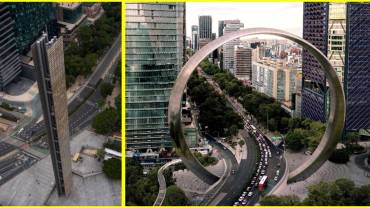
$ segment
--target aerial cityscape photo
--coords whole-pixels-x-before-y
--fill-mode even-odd
[[[130,206],[157,206],[184,205],[205,206],[212,205],[235,206],[270,205],[370,205],[370,3],[286,2],[275,3],[195,2],[143,2],[139,3],[125,3],[125,140],[125,193],[124,204]]]
[[[0,8],[0,205],[121,205],[121,77],[121,7],[121,3],[80,3],[76,2],[50,3],[19,3],[1,2]]]

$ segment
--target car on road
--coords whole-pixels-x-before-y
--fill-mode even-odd
[[[253,188],[249,186],[248,186],[246,190],[248,191],[246,192],[248,192]]]
[[[242,203],[242,205],[246,205],[247,204],[247,200],[243,200]]]
[[[278,176],[275,176],[274,179],[274,181],[277,181],[278,180]]]
[[[234,169],[230,172],[234,175],[235,174],[235,170]]]
[[[234,205],[234,206],[238,206],[239,204],[239,202],[235,202]]]
[[[249,192],[247,196],[250,197],[253,195],[253,192]]]

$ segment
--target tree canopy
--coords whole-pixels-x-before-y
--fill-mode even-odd
[[[261,199],[260,204],[263,206],[296,206],[300,205],[300,199],[296,196],[281,196],[269,195],[271,196],[266,196]]]
[[[263,197],[261,201],[260,200],[261,205],[291,205],[326,206],[370,206],[370,185],[355,186],[354,182],[348,179],[342,178],[336,180],[332,182],[321,182],[317,184],[311,185],[307,188],[308,190],[308,196],[301,201],[298,197],[294,196],[269,196]]]
[[[312,151],[314,151],[321,139],[325,131],[325,125],[320,122],[307,119],[297,118],[290,118],[290,117],[276,100],[266,95],[253,90],[250,86],[246,86],[229,72],[218,68],[217,66],[205,60],[200,65],[206,74],[214,76],[212,77],[218,84],[222,90],[230,96],[239,100],[245,109],[257,119],[259,123],[263,124],[271,131],[277,131],[283,134],[287,134],[286,137],[287,147],[293,150],[298,151],[305,147]],[[211,100],[207,100],[208,96],[204,96],[212,89],[205,83],[205,79],[192,80],[189,86],[190,89],[192,89],[197,103],[206,103],[205,106],[210,107],[207,103],[217,102],[215,96],[212,96]],[[205,114],[205,116],[212,116],[219,112],[209,111],[209,114]],[[214,124],[211,128],[219,129],[222,124]],[[220,122],[221,118],[215,117],[211,117],[212,120]],[[230,127],[230,125],[223,125]]]
[[[98,134],[109,134],[115,131],[119,130],[120,125],[119,121],[120,121],[119,117],[122,115],[118,115],[115,109],[111,108],[107,108],[109,109],[106,109],[100,113],[93,119],[92,126]]]
[[[105,13],[92,25],[84,25],[79,28],[77,32],[76,41],[69,43],[65,50],[65,59],[66,81],[67,87],[71,86],[75,81],[76,77],[80,75],[86,76],[92,72],[92,68],[97,64],[98,57],[102,56],[105,50],[112,44],[115,37],[120,33],[121,25],[120,11],[121,7],[120,3],[108,3],[103,5]]]
[[[163,204],[163,205],[168,206],[180,206],[189,205],[188,199],[183,191],[175,185],[170,185],[172,186],[167,187],[166,194]]]
[[[103,163],[103,171],[107,176],[108,177],[114,179],[121,179],[121,160],[114,158],[110,158],[112,159],[105,160]]]
[[[100,88],[100,92],[103,97],[106,98],[107,96],[112,94],[114,88],[114,84],[113,86],[112,84],[107,82],[103,82],[102,84],[101,82]]]
[[[209,133],[216,136],[228,136],[235,135],[238,131],[239,128],[243,128],[242,118],[237,114],[234,111],[228,104],[225,97],[217,93],[204,78],[200,77],[196,74],[193,74],[190,79],[188,83],[188,92],[191,98],[196,104],[199,108],[200,112],[199,121],[204,130],[207,125]]]

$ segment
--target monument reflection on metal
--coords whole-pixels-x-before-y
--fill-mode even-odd
[[[327,123],[326,130],[318,146],[310,158],[288,175],[288,183],[304,180],[314,173],[330,156],[335,148],[344,126],[345,114],[345,102],[343,89],[334,69],[323,53],[307,41],[293,34],[280,30],[268,28],[249,28],[230,33],[216,39],[203,47],[191,57],[182,69],[178,76],[175,84],[171,92],[169,101],[168,120],[170,128],[170,132],[175,144],[176,150],[187,168],[203,181],[209,184],[216,182],[218,178],[203,167],[190,151],[185,141],[181,123],[181,104],[182,96],[188,81],[191,75],[196,68],[207,55],[231,40],[245,36],[257,35],[261,34],[266,35],[272,35],[285,38],[300,44],[303,48],[307,50],[317,59],[326,75],[330,88],[330,114]]]

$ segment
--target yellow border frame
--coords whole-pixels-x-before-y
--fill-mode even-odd
[[[124,15],[124,11],[123,7],[125,6],[124,1],[124,0],[79,0],[64,0],[60,1],[54,0],[23,0],[25,1],[17,0],[0,0],[0,2],[27,2],[31,3],[36,2],[51,2],[55,3],[64,2],[98,2],[115,3],[113,2],[121,3],[121,22],[122,20],[121,26],[122,36],[121,42],[122,50],[121,54],[121,58],[125,58],[125,56],[122,52],[123,52],[124,43],[125,39],[125,30],[123,30],[124,26],[125,19]],[[90,205],[86,206],[86,205],[81,206],[77,205],[73,205],[51,206],[43,205],[37,206],[32,206],[34,205],[26,206],[28,205],[20,206],[2,206],[0,205],[1,208],[26,208],[24,207],[41,208],[46,206],[49,207],[57,208],[70,207],[75,207],[92,208],[99,207],[116,208],[123,207],[124,205],[124,192],[122,188],[123,186],[124,188],[125,176],[125,168],[124,170],[125,164],[124,159],[122,159],[123,163],[122,167],[122,171],[121,190],[121,205],[119,206],[114,206],[106,205],[108,206],[98,205]],[[121,87],[121,94],[123,98],[124,96],[125,90],[124,83],[125,79],[123,74],[123,76],[121,76],[121,83],[123,87]],[[122,118],[121,120],[122,124],[122,128],[121,131],[124,132],[125,128],[124,122]],[[122,112],[124,112],[125,106],[124,102],[121,102]],[[124,142],[124,138],[122,138],[122,149],[124,150],[125,145],[123,144]],[[121,70],[122,72],[124,68],[122,63]],[[122,114],[123,119],[125,115],[124,113],[123,113]],[[122,97],[122,101],[125,101],[124,100]]]
[[[260,1],[252,0],[233,0],[229,1],[223,0],[176,0],[178,1],[172,0],[123,0],[122,4],[122,23],[123,27],[122,34],[122,58],[123,56],[122,65],[122,70],[123,74],[122,79],[122,83],[126,82],[125,81],[125,66],[124,68],[125,59],[125,3],[143,3],[166,2],[200,2],[198,3],[205,2],[222,2],[226,3],[237,2],[272,2],[270,3],[277,2],[320,2],[361,2],[358,0],[329,0],[325,1],[321,0],[305,0],[307,1],[299,0],[258,0]],[[125,112],[125,102],[122,102],[122,137],[122,150],[125,157],[125,138],[124,134],[125,130]],[[126,160],[122,159],[123,163],[122,172],[123,173],[122,180],[123,184],[122,185],[123,189],[122,190],[122,206],[126,206],[126,202],[125,197],[125,161]],[[261,207],[274,208],[294,207],[299,208],[310,208],[314,206],[259,206]],[[319,208],[338,207],[357,208],[361,206],[315,206]],[[188,207],[201,207],[208,208],[229,207],[233,207],[231,206],[185,206]],[[122,97],[126,98],[125,97],[125,85],[122,85]],[[127,206],[128,207],[136,208],[147,207],[153,207],[151,206]],[[184,208],[184,206],[161,206],[163,207],[167,207]],[[364,0],[363,2],[370,2],[370,0]],[[370,206],[362,206],[363,207],[370,207]]]
[[[122,51],[121,55],[122,63],[121,68],[122,72],[121,81],[121,94],[122,100],[121,104],[122,110],[122,117],[121,121],[122,127],[121,131],[122,133],[122,151],[124,156],[126,155],[125,150],[125,86],[125,24],[125,8],[126,2],[177,2],[228,2],[224,0],[176,0],[178,1],[170,0],[111,0],[64,0],[60,1],[54,0],[7,0],[0,0],[0,2],[121,2],[122,6],[121,8],[122,32]],[[126,159],[122,158],[122,169],[121,192],[121,206],[102,206],[105,207],[113,207],[111,208],[123,207],[126,205],[125,194],[125,160]],[[229,2],[305,2],[306,1],[292,0],[285,0],[281,1],[277,0],[262,0],[258,1],[254,0],[233,0]],[[330,0],[326,1],[318,0],[311,0],[308,2],[358,2],[360,1],[351,0],[347,1],[341,0]],[[37,208],[46,207],[44,206],[3,206],[1,207],[15,208],[32,207]],[[72,205],[70,206],[48,206],[58,208],[67,207],[82,207],[86,208],[91,207],[98,207],[96,206],[82,206]],[[265,207],[277,208],[281,207],[282,208],[287,206],[262,206]],[[311,206],[291,206],[293,207],[304,208],[308,208]],[[203,206],[201,207],[213,208],[219,207],[221,206]],[[129,206],[134,208],[139,207],[152,207],[150,206]],[[351,208],[356,208],[359,206],[345,206]],[[163,206],[166,207],[184,207],[182,206]],[[318,207],[327,208],[328,206],[318,206]],[[201,206],[186,206],[189,207],[199,207]],[[370,2],[369,0],[365,0],[364,2]],[[328,207],[337,207],[335,206],[330,206]]]

